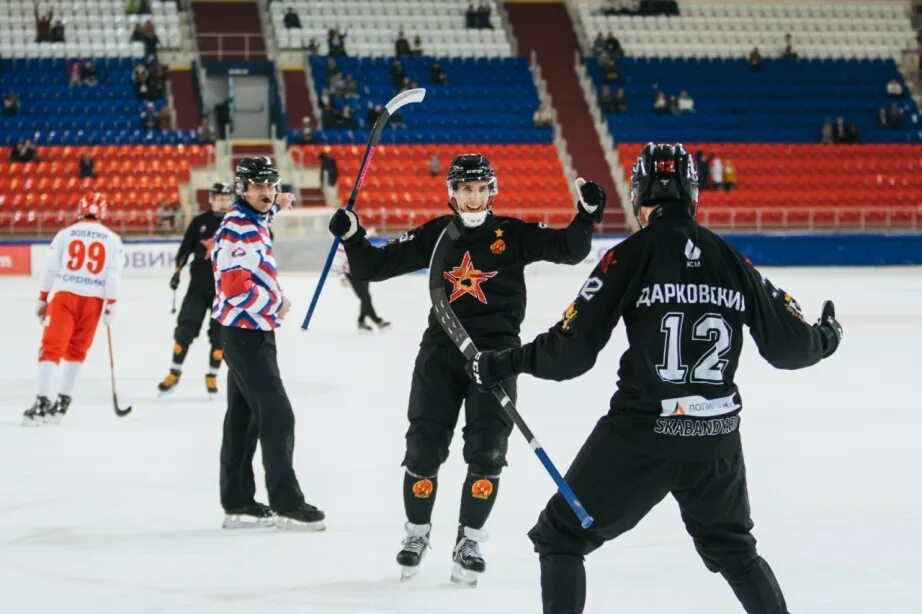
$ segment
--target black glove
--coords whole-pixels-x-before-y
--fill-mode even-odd
[[[835,309],[833,301],[827,299],[823,304],[821,315],[818,321],[814,326],[819,330],[822,335],[822,342],[824,350],[823,355],[823,359],[831,356],[837,349],[843,336],[843,329],[840,323],[835,319]]]
[[[588,182],[580,177],[575,180],[575,186],[579,199],[577,203],[577,207],[580,213],[589,218],[596,223],[601,221],[606,202],[606,195],[604,189],[596,182]]]
[[[178,287],[180,283],[180,269],[176,269],[176,270],[170,280],[169,285],[171,289],[175,291]]]
[[[488,350],[477,353],[469,362],[466,367],[467,374],[481,390],[488,390],[499,384],[504,380],[517,373],[512,365],[512,349],[502,350],[503,351]]]
[[[355,213],[349,210],[343,209],[339,209],[334,214],[330,220],[329,225],[330,232],[345,242],[357,235],[364,236],[364,230],[361,226]]]

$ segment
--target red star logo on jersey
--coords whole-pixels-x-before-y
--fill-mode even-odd
[[[214,236],[210,237],[212,238],[201,240],[200,243],[205,247],[205,252],[204,259],[209,260],[211,259],[211,254],[212,254],[215,242]]]
[[[483,272],[474,268],[469,251],[466,251],[460,266],[454,268],[449,272],[443,272],[443,277],[453,284],[452,292],[449,298],[449,302],[453,302],[465,294],[469,294],[476,298],[482,303],[487,304],[487,300],[480,284],[497,275],[497,272]]]

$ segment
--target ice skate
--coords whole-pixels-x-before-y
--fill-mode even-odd
[[[46,423],[53,424],[59,424],[66,413],[71,403],[71,397],[60,393],[56,401],[49,409],[46,413],[44,419]]]
[[[419,569],[420,562],[430,547],[429,536],[432,524],[414,524],[407,521],[404,526],[407,536],[403,541],[403,547],[396,557],[397,562],[401,567],[401,581],[405,581],[415,576]]]
[[[254,502],[250,504],[239,508],[229,509],[225,510],[225,517],[221,527],[227,529],[237,529],[270,527],[275,526],[276,520],[276,514],[267,506],[258,502]]]
[[[209,398],[213,398],[218,395],[217,380],[217,374],[206,374],[205,379],[205,383]]]
[[[171,368],[169,374],[157,385],[161,396],[173,390],[179,382],[181,375],[181,370],[173,368]]]
[[[459,526],[459,530],[457,542],[453,552],[453,558],[454,564],[451,576],[451,582],[462,586],[476,587],[479,575],[485,571],[485,562],[479,548],[479,543],[487,539],[486,531],[474,529],[470,527]]]
[[[381,332],[387,332],[391,326],[390,322],[380,318],[374,321],[378,328]]]
[[[361,334],[367,334],[372,333],[374,329],[363,321],[358,321],[358,332]]]
[[[41,396],[37,396],[35,401],[32,407],[23,412],[22,426],[38,426],[45,422],[46,415],[51,409],[51,403],[47,397]]]
[[[322,511],[310,504],[304,503],[296,509],[286,512],[277,512],[276,527],[281,530],[302,531],[322,531],[326,528],[324,523],[325,515]]]

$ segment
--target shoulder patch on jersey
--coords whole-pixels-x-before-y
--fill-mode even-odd
[[[231,254],[232,257],[242,257],[246,255],[246,249],[245,251],[242,247],[238,247],[232,251]]]
[[[611,248],[601,259],[599,265],[600,269],[604,274],[608,274],[608,270],[611,265],[616,265],[619,263],[615,258],[615,248]]]

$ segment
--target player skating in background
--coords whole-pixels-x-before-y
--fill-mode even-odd
[[[469,467],[462,491],[457,538],[453,552],[453,581],[472,584],[486,566],[478,545],[488,536],[483,528],[495,502],[512,424],[492,394],[479,391],[465,375],[465,359],[431,313],[414,366],[409,402],[403,490],[407,536],[397,557],[405,578],[414,575],[429,545],[432,511],[438,487],[438,470],[446,460],[462,404],[465,408],[463,457]],[[497,177],[489,161],[479,153],[457,156],[451,164],[446,178],[450,208],[466,229],[446,259],[447,269],[443,273],[452,307],[478,347],[499,349],[519,346],[519,328],[524,317],[526,297],[524,269],[528,263],[542,261],[577,264],[590,252],[593,223],[601,218],[606,196],[599,185],[578,180],[580,199],[575,216],[567,228],[556,230],[510,217],[494,216],[491,207],[498,190]],[[331,218],[330,231],[343,239],[352,274],[356,279],[379,281],[428,267],[437,241],[452,216],[437,217],[378,249],[369,243],[355,213],[341,209]],[[515,377],[503,383],[511,397],[515,396]]]
[[[333,264],[332,270],[341,275],[343,284],[351,287],[360,301],[360,311],[358,319],[358,332],[363,333],[371,333],[374,329],[364,320],[369,319],[381,330],[385,331],[389,329],[391,323],[379,317],[374,307],[370,293],[370,282],[357,279],[350,273],[348,259],[341,243],[337,249],[336,257]]]
[[[279,174],[268,157],[247,157],[237,164],[235,176],[236,199],[215,234],[213,269],[216,291],[212,315],[223,326],[221,331],[228,371],[226,412],[220,458],[220,500],[225,511],[224,528],[243,528],[275,525],[282,529],[323,530],[324,512],[306,503],[293,467],[295,417],[278,368],[275,332],[292,306],[278,283],[276,265],[268,227],[274,214],[293,205],[294,194],[278,192]],[[258,442],[261,449],[270,506],[256,502],[253,460]]]
[[[107,208],[106,198],[101,193],[93,192],[85,195],[77,204],[80,221],[59,231],[52,241],[41,282],[37,314],[44,326],[39,356],[37,397],[33,406],[24,412],[22,425],[35,426],[45,423],[59,423],[70,406],[77,375],[92,342],[101,315],[104,324],[109,325],[114,317],[124,256],[121,238],[101,223]],[[55,391],[58,399],[51,403]]]
[[[234,199],[232,186],[225,183],[215,183],[209,191],[210,210],[195,216],[187,228],[176,256],[176,269],[168,285],[175,292],[180,282],[180,273],[191,254],[190,281],[177,318],[170,371],[158,385],[160,393],[170,392],[178,383],[181,376],[183,364],[192,341],[198,336],[204,319],[208,319],[208,336],[210,344],[209,367],[205,379],[207,392],[212,395],[217,393],[217,375],[223,356],[223,352],[219,324],[210,317],[215,294],[215,286],[211,263],[211,257],[215,232]]]
[[[835,352],[843,335],[831,301],[825,302],[818,324],[806,324],[797,301],[763,277],[742,255],[720,237],[695,222],[699,186],[693,160],[681,145],[647,145],[633,165],[632,206],[642,229],[605,254],[557,325],[519,349],[480,352],[469,365],[470,375],[486,389],[522,372],[553,381],[573,378],[591,369],[619,320],[624,319],[629,347],[621,358],[617,385],[608,414],[598,422],[565,477],[595,523],[585,530],[559,493],[552,497],[529,535],[540,557],[543,612],[575,614],[584,611],[586,585],[583,557],[636,525],[659,501],[671,494],[678,503],[683,522],[707,568],[723,575],[748,614],[785,614],[788,607],[769,564],[756,553],[739,430],[741,399],[734,379],[743,342],[744,327],[748,327],[761,355],[776,368],[795,369],[811,366]],[[763,403],[784,405],[787,401],[781,393]],[[692,604],[685,604],[685,611],[696,611]]]

